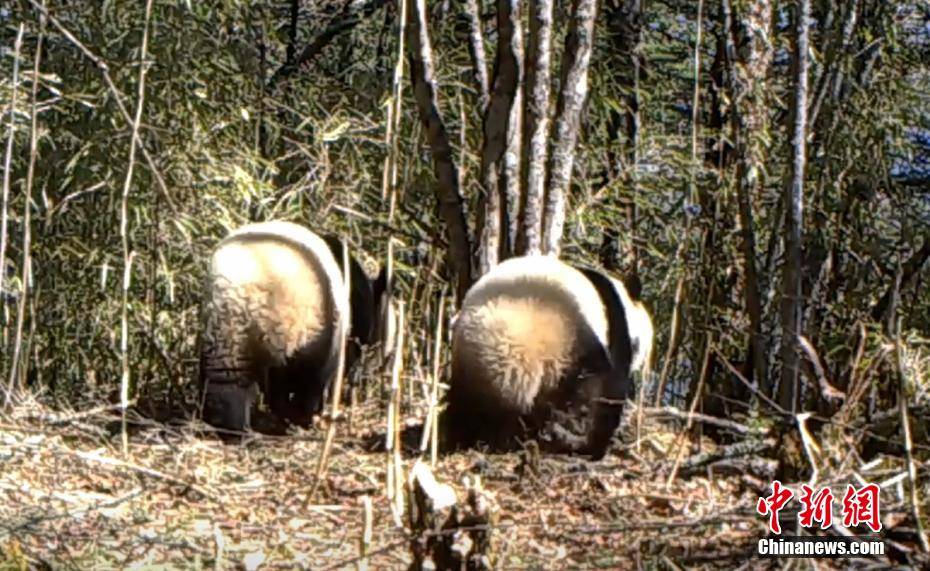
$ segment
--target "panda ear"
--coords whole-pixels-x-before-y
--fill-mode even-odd
[[[622,281],[627,289],[629,296],[635,301],[640,301],[642,292],[642,283],[640,279],[638,271],[635,270],[628,272],[623,276]]]
[[[330,234],[326,234],[321,236],[324,241],[327,245],[332,255],[338,266],[341,274],[343,270],[343,245],[342,241],[338,236]]]
[[[372,291],[375,304],[380,304],[382,296],[387,292],[387,270],[386,266],[382,266],[376,278],[372,283]]]

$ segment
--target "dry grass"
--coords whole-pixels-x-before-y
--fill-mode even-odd
[[[0,568],[48,567],[57,568],[355,568],[364,524],[363,497],[373,499],[373,532],[368,548],[370,568],[404,568],[411,562],[404,529],[397,527],[385,494],[384,411],[374,400],[363,404],[355,412],[353,435],[340,425],[327,474],[315,498],[308,498],[325,431],[317,428],[280,437],[257,436],[239,444],[226,444],[194,422],[166,425],[136,416],[128,456],[120,455],[119,409],[94,408],[82,413],[56,413],[29,398],[0,419]],[[765,534],[764,522],[754,511],[760,481],[744,473],[726,477],[679,477],[667,489],[663,484],[673,456],[666,449],[677,439],[673,429],[647,413],[638,455],[634,445],[614,447],[616,452],[597,464],[570,457],[537,456],[531,453],[485,454],[475,451],[440,456],[436,477],[459,488],[463,475],[479,474],[499,506],[494,553],[498,568],[674,568],[678,567],[753,568],[771,563],[751,558],[757,540]],[[423,417],[417,408],[407,411],[408,425]],[[407,448],[404,467],[409,470],[417,453]],[[626,425],[623,436],[631,438],[636,428]]]

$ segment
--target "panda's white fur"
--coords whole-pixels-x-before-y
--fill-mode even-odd
[[[606,367],[617,367],[610,374],[619,385],[611,398],[628,389],[628,373],[649,367],[653,330],[648,313],[640,302],[633,300],[622,282],[610,277],[607,289],[613,288],[624,316],[610,316],[598,289],[587,275],[554,257],[535,255],[508,259],[483,276],[467,293],[453,326],[452,353],[452,377],[449,397],[450,423],[468,424],[490,422],[507,415],[528,415],[558,391],[565,391],[565,380],[573,381],[585,369],[602,375]],[[630,352],[610,347],[610,324],[622,328],[625,317]],[[602,386],[597,383],[583,387],[568,387],[569,392],[576,390],[594,398],[602,394]],[[469,427],[448,425],[451,432],[468,436]],[[619,359],[622,363],[607,364],[607,359]],[[489,413],[479,411],[487,405]]]
[[[626,320],[632,346],[632,356],[631,371],[641,371],[644,376],[650,372],[653,346],[654,328],[649,313],[641,302],[632,299],[623,283],[615,278],[609,278],[620,298],[624,308]]]
[[[523,415],[530,412],[539,394],[556,388],[578,358],[577,349],[588,344],[607,344],[607,318],[597,291],[583,274],[553,257],[539,255],[507,259],[483,276],[467,293],[455,323],[452,343],[454,372],[460,366],[468,369],[469,382],[498,393],[488,396],[508,405]]]
[[[219,244],[211,258],[203,345],[208,352],[207,381],[223,380],[244,390],[239,395],[227,387],[214,387],[213,393],[231,407],[246,406],[244,428],[248,428],[248,411],[257,392],[255,384],[266,383],[268,367],[283,367],[289,358],[312,347],[323,367],[317,375],[326,385],[336,373],[340,346],[349,329],[349,310],[348,297],[339,266],[324,240],[306,228],[289,222],[276,221],[246,225],[234,231]],[[224,378],[209,371],[233,371]],[[239,413],[233,411],[231,419]]]

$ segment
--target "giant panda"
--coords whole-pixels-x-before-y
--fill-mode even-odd
[[[340,348],[347,336],[355,342],[347,343],[346,360],[347,368],[358,357],[353,345],[362,346],[372,341],[376,324],[375,302],[377,295],[360,265],[350,257],[350,296],[346,296],[341,240],[321,237],[300,225],[281,221],[248,224],[232,232],[216,248],[210,260],[201,345],[200,390],[203,420],[220,428],[241,431],[251,428],[251,412],[259,392],[263,390],[270,410],[277,418],[305,427],[322,405],[324,392],[337,374]]]
[[[496,448],[513,448],[525,437],[535,437],[549,424],[553,414],[582,402],[591,410],[586,438],[573,440],[559,435],[550,443],[556,450],[583,453],[595,459],[602,458],[620,421],[623,401],[632,395],[631,373],[647,364],[652,342],[652,323],[641,303],[633,300],[621,282],[593,269],[575,268],[551,256],[535,255],[508,259],[489,271],[470,288],[452,327],[452,355],[450,387],[442,423],[447,445],[452,449],[482,442]]]

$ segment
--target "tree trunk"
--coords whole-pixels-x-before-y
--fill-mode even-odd
[[[466,0],[464,8],[469,24],[469,49],[474,69],[475,77],[478,86],[480,107],[483,113],[487,106],[489,97],[489,82],[486,56],[480,10],[479,0]]]
[[[521,84],[522,80],[522,37],[519,7],[519,0],[498,0],[498,44],[492,93],[484,118],[484,141],[482,150],[481,175],[483,194],[479,204],[477,225],[479,229],[480,247],[478,254],[478,265],[480,274],[484,274],[498,263],[503,244],[508,243],[510,202],[508,192],[508,184],[518,184],[519,177],[512,178],[520,170],[507,167],[505,153],[512,152],[512,145],[519,147],[519,138],[513,134],[519,133],[518,114]]]
[[[570,186],[582,109],[588,94],[588,72],[593,44],[594,28],[597,6],[596,0],[575,0],[573,4],[570,26],[563,58],[563,78],[556,113],[554,143],[551,156],[549,177],[547,187],[543,225],[543,253],[559,255],[561,238],[566,216],[566,195]]]
[[[639,193],[637,171],[640,129],[639,100],[639,85],[642,56],[639,52],[642,18],[641,0],[614,0],[606,3],[604,10],[611,49],[620,56],[620,66],[613,66],[615,83],[623,90],[626,110],[622,113],[614,108],[610,109],[607,182],[623,178],[632,198],[621,198],[620,204],[626,222],[624,229],[630,233],[629,246],[622,251],[619,243],[620,225],[610,225],[605,228],[599,251],[600,263],[608,270],[619,269],[618,259],[622,260],[623,267],[636,273],[638,260],[635,242],[637,212],[636,198]]]
[[[530,1],[529,23],[530,29],[527,52],[526,87],[527,99],[524,112],[523,127],[525,137],[523,151],[523,173],[525,181],[520,208],[519,224],[516,242],[516,254],[537,254],[541,252],[542,212],[546,178],[550,124],[551,73],[551,56],[553,9],[553,0]]]
[[[503,207],[502,212],[502,232],[500,254],[501,260],[511,257],[515,250],[515,243],[518,232],[519,210],[523,187],[522,166],[524,95],[524,55],[521,16],[519,9],[519,0],[513,0],[514,9],[512,15],[514,29],[510,50],[513,56],[513,69],[512,73],[515,77],[516,87],[509,113],[506,138],[506,146],[503,162],[500,189]]]
[[[408,0],[413,3],[408,13],[408,24],[407,29],[411,78],[418,113],[426,134],[433,160],[433,168],[437,181],[436,191],[440,214],[445,224],[449,244],[448,257],[449,268],[455,273],[458,304],[463,300],[472,280],[470,242],[464,209],[464,202],[460,192],[458,175],[448,134],[438,108],[438,100],[432,60],[432,53],[427,25],[428,19],[424,0]]]
[[[729,0],[722,0],[726,32],[726,47],[729,61],[739,64],[729,66],[729,85],[733,98],[731,117],[737,152],[737,192],[744,267],[744,303],[750,322],[750,358],[755,380],[765,395],[772,395],[772,382],[765,369],[764,350],[761,327],[762,313],[756,257],[753,204],[761,185],[761,177],[765,169],[767,128],[767,101],[766,80],[771,60],[770,35],[772,8],[769,0],[756,0],[745,6],[745,13],[737,16],[740,23],[735,26]],[[741,38],[742,53],[736,53],[735,37]]]
[[[300,9],[300,0],[291,0],[290,5],[290,9],[288,29],[288,42],[286,49],[285,66],[293,66],[295,62],[297,45],[298,28]]]
[[[783,272],[781,356],[782,360],[782,371],[779,398],[780,405],[786,410],[795,411],[797,402],[799,358],[797,340],[802,331],[801,314],[802,307],[801,270],[801,243],[806,151],[809,37],[810,0],[799,0],[797,6],[794,54],[795,88],[792,109],[793,126],[792,145],[791,178],[787,186],[786,203],[787,207],[785,232],[786,260]]]

